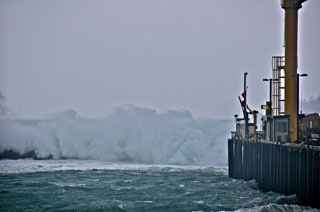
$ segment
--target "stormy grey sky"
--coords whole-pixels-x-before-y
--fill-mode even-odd
[[[234,113],[241,113],[238,98],[243,88],[243,73],[248,71],[248,103],[255,110],[268,99],[268,84],[261,79],[271,77],[271,56],[283,54],[284,11],[280,8],[280,0],[245,0],[241,1],[227,0],[222,1],[206,0],[70,0],[27,0],[0,0],[0,91],[6,98],[6,104],[17,116],[30,117],[37,117],[71,108],[86,116],[96,117],[108,114],[112,108],[126,104],[131,104],[163,111],[171,109],[178,110],[189,110],[195,117],[222,118],[232,118]],[[299,73],[308,73],[308,77],[301,80],[303,100],[320,96],[320,0],[308,0],[299,11]]]

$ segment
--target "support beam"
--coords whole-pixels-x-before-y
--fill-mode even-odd
[[[297,122],[298,118],[297,109],[298,107],[297,102],[297,98],[298,93],[297,88],[297,69],[298,65],[297,54],[297,48],[298,16],[298,10],[302,7],[302,3],[307,0],[283,0],[281,5],[285,12],[285,114],[290,116],[289,123],[289,134],[291,142],[296,142],[298,139],[298,135]]]

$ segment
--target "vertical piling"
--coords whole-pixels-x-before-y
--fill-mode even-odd
[[[230,178],[249,180],[255,179],[259,188],[263,191],[275,191],[287,195],[296,194],[302,204],[306,204],[317,207],[320,207],[320,148],[315,148],[303,146],[290,146],[286,145],[260,142],[243,141],[230,139],[228,142],[228,152],[229,174]]]
[[[228,167],[229,177],[233,178],[234,177],[233,172],[233,159],[234,155],[233,148],[233,139],[228,139]]]

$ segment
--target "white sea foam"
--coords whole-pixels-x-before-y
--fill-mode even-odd
[[[12,119],[0,117],[0,152],[7,150],[12,150],[23,155],[29,151],[34,151],[37,157],[43,158],[51,156],[54,159],[69,158],[86,159],[93,159],[111,162],[122,162],[152,164],[208,165],[227,164],[227,139],[232,125],[232,121],[201,119],[193,118],[189,112],[170,111],[163,113],[159,113],[153,110],[129,105],[124,107],[118,108],[110,115],[103,118],[95,119],[91,119],[79,116],[75,112],[71,110],[54,115],[46,119],[36,120],[30,120]]]
[[[257,212],[270,211],[274,211],[293,212],[319,212],[319,210],[317,209],[305,206],[291,205],[281,205],[273,203],[270,204],[262,206],[258,206],[251,208],[242,208],[238,210],[235,211],[238,212]]]
[[[23,159],[18,160],[0,160],[0,173],[3,174],[26,173],[41,172],[64,171],[71,171],[106,170],[144,170],[165,170],[169,172],[177,172],[183,170],[198,170],[209,169],[215,171],[216,169],[215,167],[203,166],[192,166],[170,165],[154,165],[136,164],[114,163],[92,160],[41,160]],[[219,167],[219,170],[223,169],[222,167]],[[228,170],[226,166],[224,170]]]
[[[55,185],[59,187],[83,187],[87,185],[83,183],[75,183],[59,182],[48,182],[51,184]]]

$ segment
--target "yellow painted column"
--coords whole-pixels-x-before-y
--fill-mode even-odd
[[[281,3],[282,8],[285,10],[285,114],[289,116],[289,135],[291,142],[296,142],[298,139],[298,106],[297,102],[298,98],[297,77],[298,57],[297,59],[298,25],[298,10],[302,7],[302,3],[307,0],[282,0]]]
[[[297,39],[298,9],[294,8],[290,8],[285,10],[285,114],[290,116],[289,119],[289,134],[291,142],[297,141],[297,115],[298,117],[297,110]]]

